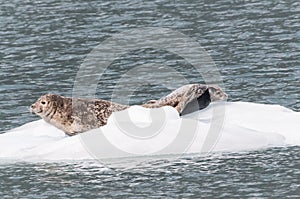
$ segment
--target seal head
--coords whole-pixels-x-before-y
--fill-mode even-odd
[[[215,85],[208,85],[208,89],[211,101],[213,102],[216,101],[223,101],[228,99],[228,96],[219,86]]]
[[[44,120],[49,121],[52,119],[55,114],[56,114],[57,110],[62,108],[64,103],[63,102],[63,97],[62,97],[58,95],[50,94],[46,94],[48,95],[44,95],[38,99],[35,103],[31,105],[30,110],[30,112],[34,113],[38,115],[44,119]]]

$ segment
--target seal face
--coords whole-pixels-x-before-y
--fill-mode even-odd
[[[228,96],[219,86],[215,85],[208,85],[209,94],[212,102],[215,101],[220,101],[227,100]]]
[[[66,103],[66,99],[58,95],[47,94],[39,98],[35,103],[31,105],[30,110],[30,111],[35,113],[41,117],[45,120],[51,120],[58,110],[63,108],[63,107]]]
[[[68,135],[73,135],[87,131],[91,129],[98,128],[106,124],[108,117],[113,113],[111,112],[120,111],[128,108],[129,106],[122,105],[111,102],[105,100],[97,99],[81,99],[77,98],[73,99],[53,94],[48,94],[39,98],[35,103],[30,106],[30,111],[38,115],[47,122],[51,124],[64,131]]]

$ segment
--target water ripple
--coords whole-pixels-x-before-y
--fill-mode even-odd
[[[0,16],[0,131],[5,131],[38,118],[28,113],[28,106],[41,95],[47,93],[55,93],[70,96],[77,71],[89,52],[111,35],[129,29],[147,27],[168,27],[179,31],[198,41],[212,56],[222,76],[231,101],[248,101],[264,103],[279,104],[295,110],[300,110],[299,86],[300,76],[300,22],[300,4],[297,0],[253,1],[236,1],[232,0],[191,2],[181,1],[131,1],[127,0],[122,2],[70,0],[61,2],[56,0],[44,1],[13,1],[1,1]],[[147,167],[139,170],[127,171],[97,170],[98,166],[87,169],[83,166],[55,164],[43,165],[22,164],[0,165],[0,198],[46,198],[58,194],[61,198],[132,197],[178,197],[182,198],[195,197],[212,198],[269,197],[281,197],[286,195],[299,197],[299,147],[285,149],[276,149],[245,154],[230,154],[226,157],[215,158],[203,157],[181,160],[175,163],[158,162],[158,169],[153,162]],[[117,79],[125,72],[134,67],[149,63],[165,64],[185,75],[190,81],[203,82],[202,78],[195,74],[189,64],[177,55],[157,49],[148,49],[131,52],[115,60],[106,72],[98,86],[97,96],[109,100]],[[155,82],[136,89],[130,103],[144,102],[151,98],[158,98],[170,91]],[[168,78],[170,74],[162,74],[160,78]],[[154,79],[149,73],[149,80]]]

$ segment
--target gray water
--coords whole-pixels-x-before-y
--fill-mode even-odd
[[[116,33],[137,28],[156,27],[169,28],[178,31],[195,40],[207,51],[214,61],[222,77],[224,85],[230,101],[244,101],[282,105],[296,111],[300,110],[299,84],[300,76],[300,3],[296,1],[196,1],[192,2],[178,1],[124,1],[120,2],[104,1],[16,1],[1,1],[0,12],[0,133],[39,118],[28,113],[28,106],[41,95],[47,93],[54,93],[71,96],[76,74],[88,54],[98,45]],[[285,196],[300,198],[299,147],[284,147],[250,152],[200,156],[179,159],[175,162],[154,161],[143,167],[127,170],[115,170],[103,167],[96,163],[77,162],[71,163],[8,163],[0,164],[0,198],[54,198],[139,197],[200,198],[239,198],[247,197],[258,198],[267,197],[277,198]],[[191,82],[203,82],[202,78],[192,72],[190,64],[177,55],[157,49],[142,49],[131,52],[116,59],[110,66],[98,83],[96,96],[105,99],[110,99],[116,82],[124,72],[139,65],[151,63],[164,64],[175,69]],[[160,97],[168,93],[169,89],[154,81],[154,83],[138,87],[130,98],[130,104],[136,104]],[[162,74],[162,78],[168,78],[168,74]],[[156,79],[149,74],[149,79]]]

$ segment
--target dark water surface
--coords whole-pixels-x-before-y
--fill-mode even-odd
[[[71,96],[75,77],[86,56],[98,45],[116,33],[137,28],[155,27],[168,28],[178,31],[195,40],[207,51],[214,61],[222,77],[226,91],[230,97],[229,101],[247,101],[261,103],[280,104],[296,111],[300,111],[300,2],[295,0],[255,1],[150,1],[70,1],[8,1],[0,0],[0,133],[38,118],[28,113],[28,106],[41,95],[47,93],[57,93],[62,95]],[[55,164],[40,164],[16,163],[0,165],[0,198],[44,198],[57,196],[61,198],[130,197],[178,197],[182,198],[201,197],[239,198],[248,196],[254,198],[292,196],[296,199],[300,197],[299,147],[271,149],[246,153],[230,154],[219,157],[197,157],[169,163],[151,163],[148,167],[129,170],[111,170],[83,163]],[[116,82],[124,72],[130,68],[151,63],[164,64],[182,73],[190,82],[203,82],[202,78],[192,72],[189,64],[179,56],[157,49],[142,49],[131,52],[116,59],[110,66],[98,84],[96,96],[105,99],[110,99]],[[153,79],[153,83],[137,87],[130,100],[132,104],[144,102],[168,93],[169,89],[159,84],[150,73],[146,78]],[[160,78],[168,79],[169,73],[163,73]],[[162,164],[158,169],[156,164]]]
[[[235,153],[219,155],[199,156],[188,158],[184,158],[174,162],[161,161],[153,162],[148,166],[135,168],[136,169],[115,170],[104,168],[92,162],[31,164],[26,163],[4,164],[0,165],[0,173],[1,193],[3,199],[6,194],[14,198],[45,198],[50,197],[57,198],[125,198],[129,197],[138,198],[144,197],[167,198],[279,198],[286,195],[292,198],[299,198],[299,169],[299,163],[300,159],[299,154],[299,147],[292,147],[288,148],[275,148],[267,150],[243,153]]]

